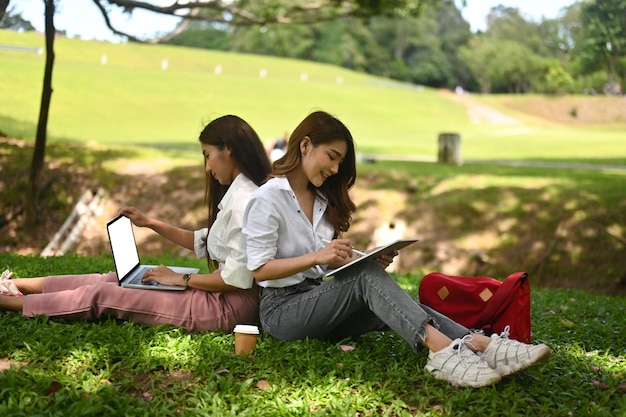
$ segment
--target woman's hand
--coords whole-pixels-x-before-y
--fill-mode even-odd
[[[140,227],[148,227],[151,219],[134,207],[126,207],[121,209],[119,213],[129,218],[134,225]]]
[[[316,263],[320,265],[328,264],[332,267],[340,266],[352,260],[354,255],[352,246],[349,239],[334,239],[325,247],[316,253]]]
[[[385,269],[393,262],[394,258],[398,255],[398,251],[395,251],[391,254],[385,254],[381,255],[376,259],[379,264]]]
[[[174,285],[183,286],[182,274],[175,272],[163,265],[161,265],[156,268],[150,269],[147,270],[142,279],[142,282],[155,281],[163,285]]]

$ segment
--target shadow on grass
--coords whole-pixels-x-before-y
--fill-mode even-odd
[[[519,269],[529,272],[532,284],[547,287],[573,287],[609,294],[626,294],[626,266],[622,261],[626,243],[626,200],[623,193],[626,172],[616,171],[605,172],[565,169],[539,169],[472,164],[460,167],[423,163],[385,163],[366,165],[359,180],[365,182],[370,189],[395,189],[406,196],[405,204],[396,211],[395,221],[401,220],[407,223],[407,235],[416,235],[423,238],[413,250],[400,252],[406,264],[419,265],[426,271],[444,269],[456,260],[456,274],[493,276],[502,279]],[[380,203],[367,199],[359,209]]]
[[[615,416],[623,410],[626,372],[620,336],[616,330],[626,312],[617,300],[566,290],[538,290],[533,302],[534,338],[551,346],[555,353],[545,365],[506,378],[494,387],[479,389],[463,389],[435,379],[425,373],[426,352],[413,353],[405,342],[392,332],[376,332],[335,344],[316,340],[280,342],[262,333],[253,357],[232,356],[233,335],[220,333],[189,334],[167,326],[152,327],[108,320],[93,324],[81,322],[67,324],[42,318],[27,319],[15,313],[0,313],[3,326],[0,342],[0,357],[6,356],[23,365],[0,373],[0,410],[10,415],[17,413],[44,415],[86,415],[107,414],[142,415],[149,411],[164,415],[194,414],[243,415],[380,415],[457,415],[512,416],[545,415],[559,416],[578,415]],[[355,350],[342,350],[342,344],[352,346]]]
[[[2,115],[0,115],[0,137],[11,137],[21,139],[34,138],[36,133],[36,124],[22,120],[18,120],[13,118]]]

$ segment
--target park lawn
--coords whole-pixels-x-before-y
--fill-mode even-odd
[[[426,352],[413,353],[405,342],[392,332],[374,333],[336,343],[312,340],[280,342],[263,333],[252,357],[233,356],[233,335],[219,332],[191,334],[168,326],[153,327],[113,321],[64,323],[41,317],[28,319],[11,312],[0,313],[0,414],[4,416],[31,415],[49,416],[110,415],[140,416],[144,415],[297,416],[333,415],[444,416],[621,416],[626,408],[626,352],[623,346],[626,305],[624,297],[598,296],[575,290],[532,289],[533,341],[546,343],[554,350],[551,359],[541,366],[505,379],[496,386],[482,389],[457,388],[424,374]],[[18,276],[106,271],[112,266],[109,257],[88,258],[71,255],[46,259],[0,253],[0,264],[12,268]],[[415,297],[420,277],[414,275],[395,275],[401,286]],[[150,257],[149,262],[170,262],[168,258]]]

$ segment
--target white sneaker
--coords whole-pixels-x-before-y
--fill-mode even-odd
[[[425,369],[431,372],[435,378],[448,381],[456,386],[484,387],[499,382],[501,378],[500,374],[493,369],[478,355],[466,346],[466,343],[470,343],[472,339],[472,335],[468,335],[463,338],[454,340],[449,346],[437,352],[430,351]]]
[[[509,339],[509,327],[508,325],[500,335],[495,334],[491,335],[491,341],[486,349],[481,355],[487,364],[502,376],[506,376],[539,364],[547,360],[551,353],[551,349],[544,344],[533,345],[529,344],[525,344],[515,340]]]

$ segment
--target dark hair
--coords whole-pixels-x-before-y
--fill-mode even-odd
[[[295,128],[290,137],[285,155],[273,163],[272,176],[283,176],[288,174],[299,166],[301,162],[300,144],[305,137],[309,137],[314,147],[339,140],[345,141],[347,145],[347,151],[344,159],[339,166],[338,173],[328,178],[319,189],[326,200],[328,204],[325,215],[327,219],[334,228],[336,236],[349,229],[352,214],[355,210],[355,204],[351,199],[348,192],[354,184],[356,179],[356,163],[354,143],[351,133],[341,121],[327,113],[322,111],[317,111],[310,114]]]
[[[215,119],[206,125],[199,136],[199,142],[217,147],[221,150],[227,147],[231,152],[232,159],[242,174],[259,186],[265,181],[271,170],[271,165],[259,136],[249,124],[238,116],[226,115]],[[211,174],[206,174],[205,201],[208,208],[208,227],[210,228],[215,220],[218,210],[218,205],[230,185],[221,185]]]

